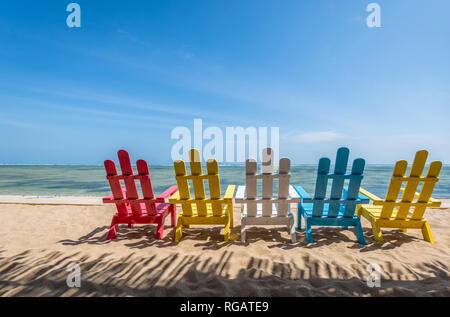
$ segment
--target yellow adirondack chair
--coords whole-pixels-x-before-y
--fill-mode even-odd
[[[221,197],[221,193],[218,164],[214,158],[207,161],[207,174],[203,174],[200,157],[200,152],[196,149],[191,149],[189,153],[191,175],[187,174],[184,160],[175,160],[174,166],[178,187],[178,191],[170,197],[169,202],[173,204],[180,204],[182,208],[182,212],[178,216],[177,226],[174,239],[177,242],[181,240],[183,227],[189,228],[190,225],[224,225],[224,238],[227,242],[230,237],[230,228],[233,228],[233,198],[236,185],[229,185],[223,197]],[[209,200],[205,194],[205,179],[209,184]],[[191,198],[189,180],[192,182],[194,191],[194,198]]]
[[[442,167],[442,162],[438,161],[431,162],[425,177],[421,176],[429,153],[425,150],[421,150],[416,153],[409,176],[404,176],[408,165],[406,160],[401,160],[396,163],[388,190],[384,200],[371,193],[361,187],[360,192],[368,197],[373,201],[373,205],[360,205],[357,211],[358,215],[362,215],[371,222],[375,241],[383,241],[380,228],[398,228],[405,232],[409,229],[421,229],[424,239],[433,244],[435,241],[432,235],[428,221],[423,216],[427,207],[439,207],[441,202],[431,197],[434,188],[439,179],[439,175]],[[415,192],[421,182],[420,192]],[[405,181],[405,188],[401,187]],[[400,199],[400,192],[403,192]]]

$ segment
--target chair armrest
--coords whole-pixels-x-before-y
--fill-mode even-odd
[[[358,195],[358,199],[362,201],[362,204],[368,204],[370,202],[370,198],[364,194],[360,193]]]
[[[297,191],[296,191],[292,185],[289,185],[289,195],[291,199],[300,199],[300,196]]]
[[[224,195],[224,199],[228,200],[232,200],[234,195],[234,190],[235,192],[236,185],[229,185],[227,188],[227,189]]]
[[[234,198],[237,200],[243,200],[245,199],[246,187],[247,186],[238,186],[236,193]]]
[[[375,202],[383,202],[383,200],[377,196],[371,193],[363,188],[360,188],[359,192],[363,195],[365,196],[371,200]]]
[[[167,189],[162,193],[155,198],[156,202],[160,202],[163,203],[167,201],[167,197],[168,198],[177,191],[178,187],[175,185],[173,186],[172,186]]]
[[[111,194],[102,198],[103,203],[109,203],[113,201],[111,200],[114,200],[113,194]]]
[[[174,194],[170,196],[169,200],[169,204],[170,203],[174,204],[179,203],[180,199],[179,191],[177,190]]]
[[[292,185],[289,185],[289,198],[288,202],[291,203],[299,203],[301,199],[301,198],[297,192]]]
[[[310,200],[311,198],[309,194],[304,190],[302,186],[300,186],[296,185],[298,186],[294,186],[295,189],[298,194],[302,200],[304,199],[308,199]]]

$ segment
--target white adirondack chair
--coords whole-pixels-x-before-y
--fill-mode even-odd
[[[246,237],[247,225],[286,225],[288,232],[291,236],[292,243],[296,241],[294,216],[290,209],[291,203],[299,203],[300,199],[299,195],[290,184],[290,159],[286,158],[281,158],[279,162],[279,169],[278,173],[273,173],[273,158],[274,154],[272,148],[267,148],[263,150],[263,161],[261,169],[261,173],[257,174],[257,161],[249,158],[246,162],[246,186],[239,186],[235,196],[235,202],[242,204],[241,217],[241,241],[245,243]],[[257,180],[262,179],[262,196],[258,194]],[[273,183],[278,179],[278,193],[273,193]]]

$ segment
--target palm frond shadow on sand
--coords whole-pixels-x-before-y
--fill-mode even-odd
[[[305,255],[300,261],[280,263],[266,258],[249,257],[244,264],[236,269],[234,253],[226,250],[214,257],[199,255],[182,255],[174,253],[164,256],[155,254],[144,257],[132,254],[119,258],[110,253],[105,253],[100,256],[91,256],[75,253],[70,255],[57,251],[42,251],[37,253],[31,250],[7,257],[0,252],[0,296],[384,296],[450,296],[450,280],[448,267],[442,262],[423,263],[422,268],[426,269],[427,274],[412,271],[405,267],[405,277],[391,278],[382,273],[382,288],[371,288],[366,285],[367,272],[360,270],[351,271],[348,267],[341,267]],[[71,263],[79,263],[81,271],[81,288],[68,288],[66,281],[69,273],[66,268]],[[396,269],[386,263],[381,266],[387,271]],[[360,262],[361,269],[368,263]]]

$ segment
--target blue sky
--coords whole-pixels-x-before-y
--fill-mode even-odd
[[[82,28],[66,27],[66,6],[71,1],[2,1],[0,11],[0,163],[15,164],[101,164],[105,158],[114,158],[116,149],[126,148],[136,157],[144,157],[154,164],[170,163],[170,149],[176,141],[170,139],[171,130],[178,126],[192,127],[194,118],[202,118],[204,126],[255,126],[280,127],[282,156],[288,156],[296,163],[316,163],[321,156],[333,156],[338,146],[348,146],[354,156],[363,157],[370,163],[392,163],[399,159],[411,159],[416,149],[430,149],[431,158],[450,162],[450,131],[449,127],[450,101],[450,2],[446,0],[419,1],[413,0],[378,1],[382,10],[382,28],[368,28],[366,6],[373,1],[294,0],[272,1],[262,0],[120,1],[80,0]]]

